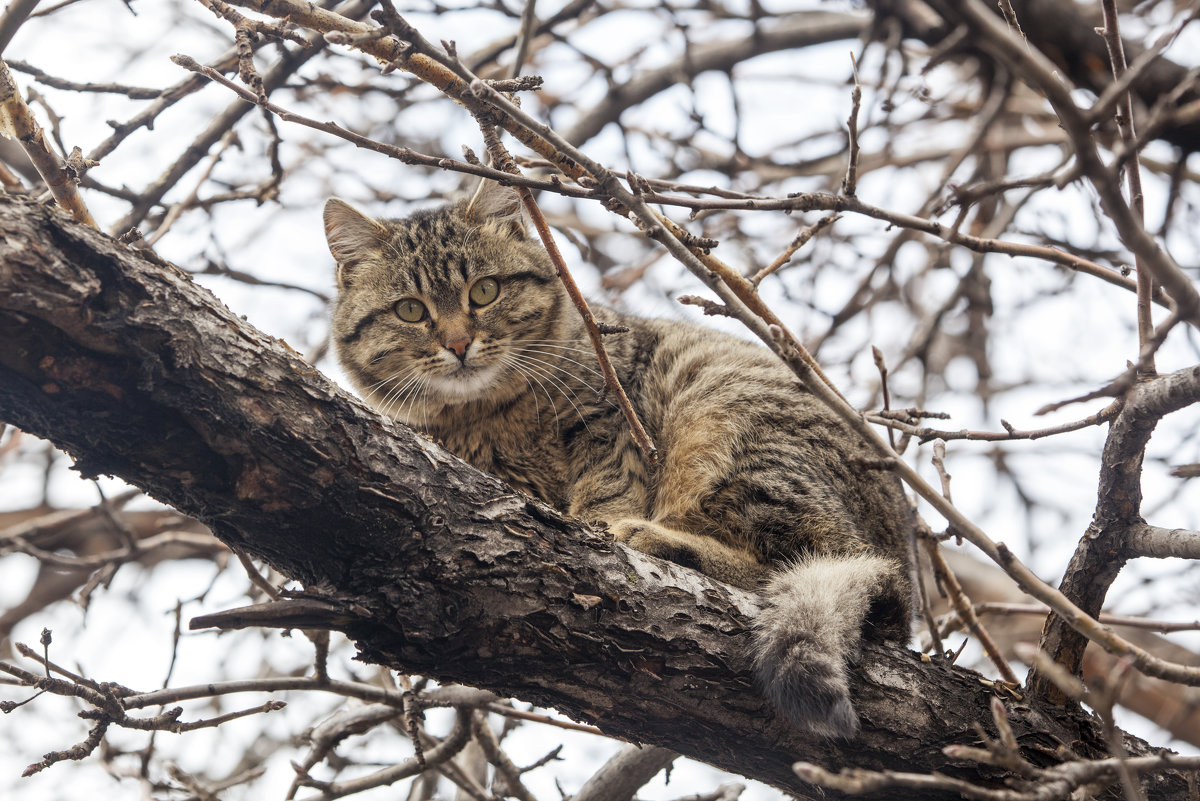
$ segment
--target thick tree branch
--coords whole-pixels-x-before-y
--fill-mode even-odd
[[[1140,556],[1166,558],[1200,559],[1200,532],[1183,529],[1170,529],[1147,525],[1134,525],[1126,533],[1126,547],[1132,556]]]
[[[993,688],[976,674],[894,648],[871,647],[858,665],[853,691],[864,729],[854,742],[814,741],[797,735],[764,704],[748,679],[744,650],[757,599],[687,570],[628,550],[483,475],[409,430],[382,420],[280,344],[250,327],[179,270],[154,264],[62,214],[10,197],[0,197],[0,353],[0,418],[53,441],[72,455],[85,476],[111,472],[208,524],[221,539],[269,562],[341,611],[340,620],[368,660],[553,706],[622,738],[663,746],[811,798],[819,794],[791,773],[794,760],[881,770],[940,771],[996,787],[1005,771],[945,756],[944,745],[978,745],[977,724],[990,728]],[[1106,753],[1095,721],[1075,711],[1045,710],[1021,697],[1005,695],[1009,717],[1026,759],[1047,765],[1061,745],[1084,757]],[[1155,799],[1187,798],[1184,777],[1169,771],[1150,780]],[[1144,742],[1126,741],[1132,755],[1150,753]],[[895,799],[916,798],[912,791],[896,791]]]
[[[1067,568],[1060,589],[1074,603],[1093,617],[1098,614],[1112,582],[1129,559],[1142,555],[1147,547],[1184,549],[1187,535],[1170,538],[1174,545],[1168,546],[1164,537],[1151,537],[1141,516],[1142,466],[1145,449],[1160,419],[1170,413],[1200,401],[1200,369],[1198,365],[1134,385],[1127,394],[1121,410],[1111,423],[1102,456],[1096,511]],[[1079,672],[1087,640],[1059,615],[1053,613],[1047,621],[1041,647],[1071,672]],[[1050,678],[1036,670],[1031,674],[1030,687],[1058,701],[1062,698]],[[1136,536],[1137,545],[1130,547],[1130,536]]]

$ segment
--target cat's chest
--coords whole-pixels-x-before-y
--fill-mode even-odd
[[[566,454],[559,441],[534,424],[527,425],[522,421],[509,421],[493,419],[460,420],[438,432],[438,436],[446,447],[458,456],[481,470],[493,474],[517,488],[557,507],[564,506],[567,498],[566,479],[569,473]]]

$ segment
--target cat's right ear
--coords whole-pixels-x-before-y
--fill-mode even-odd
[[[323,217],[328,246],[337,264],[337,282],[339,287],[346,285],[351,278],[354,265],[370,254],[378,251],[388,238],[388,230],[380,223],[338,198],[330,198],[324,206]]]
[[[506,235],[516,239],[524,239],[528,235],[522,215],[522,204],[517,191],[513,188],[485,178],[480,183],[474,195],[466,205],[464,216],[473,223],[481,224],[490,222],[496,224],[496,229]]]

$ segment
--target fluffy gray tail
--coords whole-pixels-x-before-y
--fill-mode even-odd
[[[873,605],[885,599],[897,585],[897,574],[904,569],[888,558],[867,554],[808,558],[776,572],[764,590],[765,606],[755,624],[752,655],[755,671],[765,697],[800,727],[821,736],[851,738],[859,731],[859,722],[849,697],[847,665],[858,658],[864,623]]]

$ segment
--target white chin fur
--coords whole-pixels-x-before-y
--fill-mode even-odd
[[[449,402],[466,402],[477,398],[490,390],[501,369],[499,365],[492,365],[487,367],[470,369],[460,369],[446,375],[429,379],[429,390]]]

